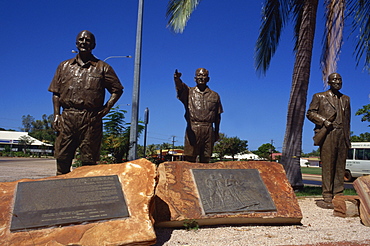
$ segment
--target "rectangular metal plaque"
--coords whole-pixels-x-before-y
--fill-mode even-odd
[[[18,183],[13,213],[10,230],[12,231],[17,230],[49,226],[70,224],[107,219],[129,217],[127,206],[117,174],[109,176],[101,176],[78,178],[49,180]]]
[[[205,214],[220,213],[257,212],[276,211],[275,205],[257,169],[192,169],[193,174],[203,208]]]

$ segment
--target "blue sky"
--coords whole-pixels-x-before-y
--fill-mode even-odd
[[[176,96],[172,73],[177,69],[183,73],[182,80],[191,86],[196,85],[193,78],[196,68],[205,67],[210,71],[209,87],[220,94],[224,110],[221,123],[221,131],[230,137],[236,136],[248,141],[249,149],[256,150],[260,145],[272,142],[281,152],[285,130],[287,106],[289,98],[292,72],[294,61],[292,34],[292,27],[285,29],[279,46],[266,76],[258,76],[254,67],[254,48],[260,25],[262,1],[202,1],[192,16],[183,34],[175,34],[166,28],[166,20],[165,15],[167,0],[145,1],[144,10],[140,102],[139,116],[142,120],[146,106],[150,109],[147,144],[169,142],[175,137],[176,145],[183,145],[185,124],[183,106]],[[75,48],[75,37],[81,30],[88,29],[96,35],[97,45],[94,53],[100,60],[110,56],[135,55],[135,44],[138,2],[132,0],[120,1],[86,1],[58,0],[20,1],[3,1],[0,11],[0,26],[1,30],[0,49],[1,56],[0,127],[18,130],[22,127],[21,116],[29,114],[39,120],[43,114],[52,114],[51,94],[47,89],[59,63],[74,56],[70,51]],[[370,130],[354,113],[364,105],[369,103],[369,75],[360,65],[357,69],[353,54],[354,38],[346,35],[338,69],[343,79],[343,93],[351,97],[352,115],[352,130],[356,135]],[[134,58],[113,58],[107,61],[115,70],[126,90],[118,103],[121,109],[127,110],[126,121],[130,121],[131,104],[134,67]],[[322,0],[319,11],[307,104],[309,104],[313,94],[324,90],[319,65],[324,20],[323,15]],[[303,152],[309,152],[315,148],[312,141],[313,124],[305,119],[303,134]],[[142,137],[139,143],[143,144]]]

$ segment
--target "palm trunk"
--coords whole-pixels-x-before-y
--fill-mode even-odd
[[[283,146],[281,163],[283,164],[288,179],[293,189],[299,189],[303,188],[302,174],[300,167],[300,158],[302,150],[302,138],[303,124],[305,116],[308,86],[309,82],[313,43],[314,38],[318,0],[306,0],[304,4],[303,15],[300,28],[296,50],[296,55],[292,80],[292,85],[288,107],[287,119],[287,123]]]

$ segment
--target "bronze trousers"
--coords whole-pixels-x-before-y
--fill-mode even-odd
[[[100,149],[102,137],[102,120],[95,118],[97,113],[85,110],[67,109],[63,111],[60,124],[61,130],[58,135],[55,144],[55,157],[57,160],[57,174],[64,174],[70,172],[71,165],[77,148],[79,149],[82,165],[96,165],[96,163],[100,157]]]
[[[342,129],[334,129],[329,132],[320,148],[320,153],[322,165],[322,194],[325,201],[330,201],[334,196],[338,194],[342,194],[344,189],[344,176],[346,161],[348,150],[345,140],[344,133]]]
[[[191,162],[195,162],[197,157],[199,156],[199,162],[204,163],[208,163],[212,155],[214,140],[214,132],[213,128],[212,123],[191,123],[191,125],[188,125],[186,130],[185,139],[184,154],[185,160]]]

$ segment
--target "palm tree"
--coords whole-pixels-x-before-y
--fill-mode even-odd
[[[327,19],[326,28],[326,41],[323,50],[322,68],[330,66],[325,60],[333,62],[333,54],[336,58],[341,46],[344,15],[344,10],[348,10],[347,17],[352,17],[352,33],[357,33],[357,43],[355,49],[357,64],[361,61],[364,54],[365,56],[364,68],[370,71],[370,47],[369,43],[370,33],[370,3],[366,0],[325,0]],[[309,6],[310,1],[300,0],[266,0],[262,18],[262,24],[260,36],[264,36],[266,42],[269,38],[273,41],[261,43],[264,47],[260,47],[257,43],[257,50],[266,50],[265,55],[255,58],[258,64],[257,69],[266,72],[272,57],[277,48],[282,28],[286,24],[289,13],[292,13],[296,24],[295,35],[298,37],[300,22],[307,20],[302,17],[304,5]],[[192,13],[202,0],[169,0],[166,15],[169,20],[167,26],[177,33],[183,32]],[[336,46],[329,45],[337,42]],[[334,47],[334,52],[329,49]],[[323,76],[324,82],[327,76]],[[311,2],[312,5],[316,2]]]
[[[300,166],[300,161],[302,142],[302,133],[306,107],[307,95],[310,73],[311,61],[316,21],[316,16],[318,4],[318,0],[296,0],[294,5],[290,5],[288,1],[276,1],[266,0],[260,32],[256,46],[256,57],[255,55],[256,68],[263,73],[267,71],[271,59],[275,52],[279,42],[281,30],[287,22],[291,10],[295,21],[295,61],[292,78],[292,84],[288,108],[286,129],[283,146],[281,162],[284,166],[289,181],[294,189],[299,189],[303,187],[302,176]]]
[[[307,93],[309,81],[313,42],[315,32],[317,5],[318,7],[318,0],[298,0],[290,1],[266,0],[266,7],[262,21],[261,30],[256,46],[256,68],[264,73],[267,71],[271,59],[277,47],[282,27],[286,24],[290,13],[292,14],[295,27],[295,45],[294,49],[296,54],[292,80],[292,85],[288,107],[287,122],[283,146],[282,162],[286,171],[288,179],[293,188],[299,188],[303,187],[302,177],[299,160],[301,154],[303,125],[306,108]],[[353,30],[359,27],[364,27],[365,23],[361,24],[365,19],[369,20],[368,13],[361,10],[366,4],[369,11],[369,4],[362,0],[358,0],[355,4],[355,0],[326,0],[326,19],[325,38],[321,60],[321,67],[324,84],[329,74],[336,71],[338,55],[341,48],[345,16],[344,12],[347,2],[351,8],[350,14],[354,17]],[[357,58],[360,59],[365,49],[369,55],[369,47],[367,43],[360,38],[368,37],[370,28],[367,22],[367,32],[363,32],[359,37],[359,43],[356,48],[357,52]],[[367,54],[365,65],[368,66],[369,58]]]
[[[306,109],[307,93],[309,81],[313,43],[315,33],[316,17],[318,0],[265,0],[265,7],[263,11],[262,22],[259,36],[256,45],[256,54],[255,59],[257,71],[264,73],[268,70],[269,64],[278,46],[282,28],[286,25],[291,15],[295,25],[295,43],[294,50],[296,55],[292,79],[292,85],[288,107],[286,131],[284,139],[282,159],[287,177],[293,188],[299,188],[303,186],[299,160],[301,155],[303,123]],[[369,70],[370,56],[370,48],[369,44],[370,26],[369,16],[370,8],[369,0],[325,0],[327,23],[326,21],[325,39],[321,61],[321,65],[323,73],[323,81],[326,81],[327,75],[336,70],[336,63],[342,43],[342,36],[345,17],[344,10],[348,7],[348,16],[352,17],[352,33],[358,32],[357,38],[358,42],[355,48],[356,58],[358,63],[366,52],[364,67]],[[169,0],[167,11],[168,26],[176,32],[182,33],[191,14],[200,2],[200,0]]]
[[[294,189],[298,189],[303,188],[302,176],[300,166],[300,159],[302,147],[302,136],[303,124],[305,115],[307,95],[310,73],[313,43],[315,32],[316,16],[318,4],[318,0],[307,0],[294,8],[295,14],[296,24],[295,28],[296,32],[295,57],[295,61],[292,78],[292,84],[288,108],[286,130],[284,139],[281,162],[284,166],[289,181]],[[259,47],[257,42],[257,53]]]

